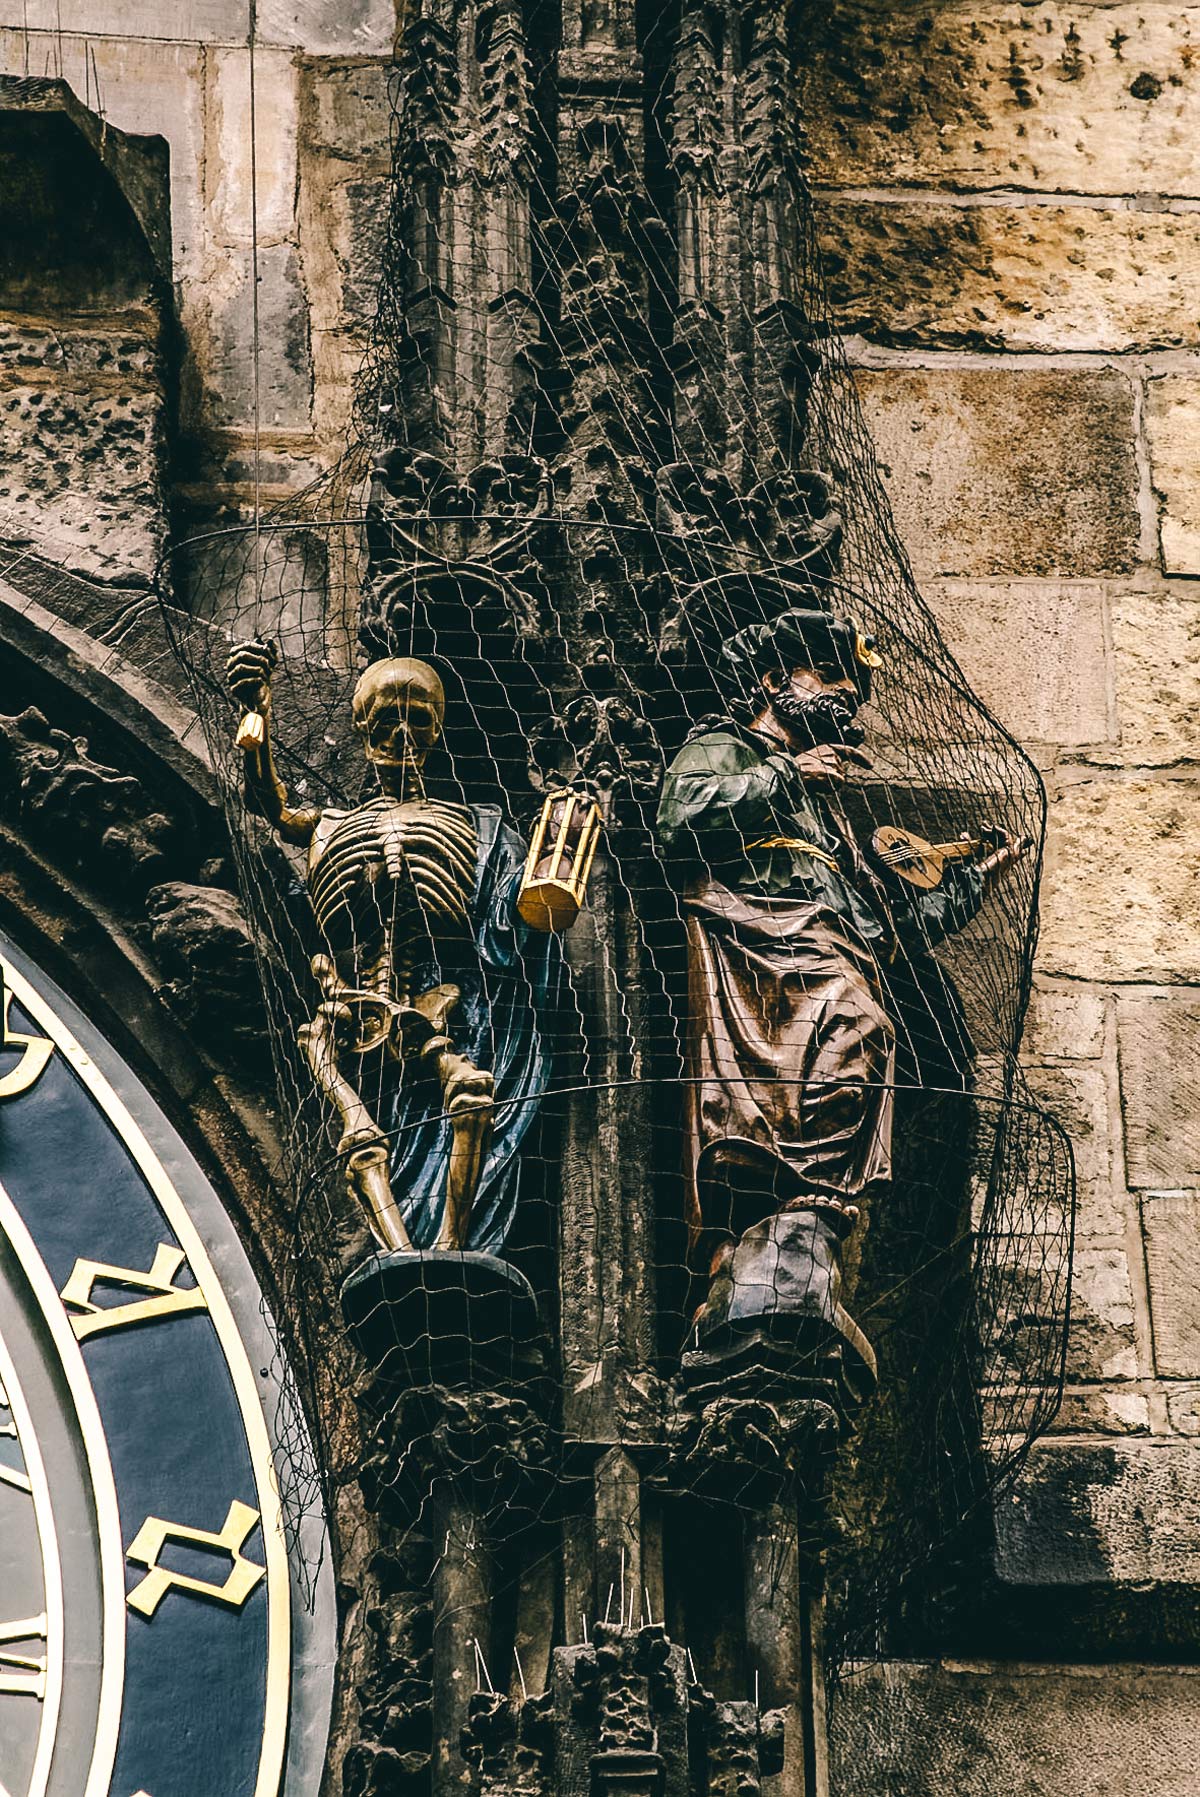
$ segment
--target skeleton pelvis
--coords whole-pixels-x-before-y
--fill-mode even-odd
[[[346,1013],[344,1027],[339,1017],[339,1032],[344,1052],[364,1056],[383,1047],[394,1060],[407,1060],[434,1046],[449,1046],[448,1019],[462,994],[457,986],[447,984],[418,995],[407,1005],[369,992],[349,990],[339,994],[336,1003]]]
[[[439,984],[416,996],[410,1003],[403,1003],[376,991],[353,986],[342,980],[330,956],[314,956],[311,968],[323,991],[325,1002],[322,1009],[334,1025],[339,1053],[362,1056],[384,1047],[395,1059],[404,1059],[438,1043],[449,1047],[448,1026],[449,1016],[462,997],[460,987],[449,983]]]

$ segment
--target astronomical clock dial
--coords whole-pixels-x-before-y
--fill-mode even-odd
[[[314,1639],[325,1598],[296,1616],[264,1397],[269,1376],[257,1293],[228,1224],[198,1170],[119,1061],[83,1044],[54,988],[6,949],[0,1055],[0,1797],[271,1797],[314,1790],[328,1685],[314,1670]]]

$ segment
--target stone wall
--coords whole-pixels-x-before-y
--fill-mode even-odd
[[[1195,281],[1200,225],[1200,11],[1179,4],[834,4],[814,25],[809,124],[830,274],[901,531],[951,644],[975,689],[1039,760],[1049,792],[1050,822],[1036,988],[1026,1047],[1034,1085],[1071,1129],[1080,1180],[1075,1303],[1064,1409],[997,1519],[996,1586],[973,1651],[1193,1658],[1200,1498],[1200,1171],[1200,784],[1200,312]],[[891,1740],[876,1792],[1194,1790],[1184,1715],[1195,1697],[1168,1674],[1089,1675],[980,1665],[935,1674],[900,1666],[847,1702],[846,1754]],[[1079,1746],[1071,1718],[1093,1718]]]
[[[88,108],[124,132],[162,138],[169,152],[171,241],[167,247],[180,333],[179,407],[173,498],[193,526],[252,505],[255,450],[255,394],[253,245],[257,237],[259,334],[258,451],[264,504],[302,486],[336,457],[370,303],[370,269],[380,227],[379,182],[388,157],[386,70],[394,27],[393,0],[265,0],[258,5],[255,57],[256,155],[251,159],[249,17],[243,0],[78,0],[67,10],[45,0],[0,9],[0,74],[61,78]]]
[[[165,158],[161,147],[105,130],[60,81],[19,82],[0,77],[0,241],[7,247],[0,268],[0,540],[20,550],[32,546],[92,584],[148,587],[165,537],[167,368],[165,286],[137,208],[164,213]]]

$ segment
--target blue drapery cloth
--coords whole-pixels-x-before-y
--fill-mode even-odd
[[[522,844],[496,807],[472,806],[479,839],[476,876],[470,916],[471,941],[431,944],[431,954],[414,970],[414,993],[448,982],[460,988],[461,999],[449,1015],[448,1028],[456,1050],[495,1077],[495,1126],[474,1204],[465,1248],[498,1254],[503,1251],[517,1204],[520,1153],[550,1079],[552,1041],[562,982],[562,955],[557,937],[527,928],[515,910],[526,853]],[[429,1074],[404,1068],[383,1109],[385,1126],[392,1135],[391,1183],[414,1246],[431,1247],[441,1227],[452,1138],[449,1120],[441,1115],[441,1090]]]

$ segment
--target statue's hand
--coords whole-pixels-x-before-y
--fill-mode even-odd
[[[1034,840],[1031,836],[1023,835],[1016,837],[1007,832],[993,830],[988,833],[994,838],[1001,838],[994,850],[978,864],[980,871],[988,881],[1000,876],[1022,859],[1034,847]]]
[[[247,708],[261,710],[267,700],[271,676],[277,664],[278,655],[275,643],[259,639],[236,642],[228,657],[226,667],[226,684],[233,697]]]
[[[838,745],[822,744],[815,747],[798,751],[793,758],[794,764],[805,781],[813,784],[840,785],[846,781],[846,773],[842,751]]]

